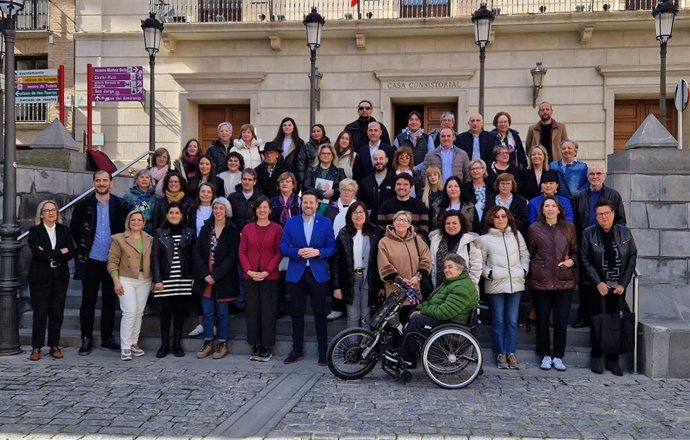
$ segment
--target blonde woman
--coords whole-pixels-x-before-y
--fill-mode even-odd
[[[62,359],[63,355],[59,346],[60,334],[64,313],[65,300],[69,282],[69,273],[68,262],[73,256],[75,247],[69,227],[62,224],[62,220],[56,201],[47,200],[39,203],[36,213],[35,224],[29,231],[28,241],[32,256],[29,269],[29,284],[31,303],[33,312],[31,361],[38,361],[41,357],[41,350],[45,342],[46,326],[48,334],[49,355],[56,359]]]
[[[320,144],[317,150],[316,158],[312,166],[307,169],[303,184],[303,191],[315,191],[320,203],[318,214],[323,214],[327,208],[329,201],[337,200],[340,194],[339,189],[340,181],[346,178],[344,171],[336,166],[334,162],[337,156],[335,148],[330,143]]]
[[[121,360],[128,361],[134,356],[144,356],[144,352],[138,345],[143,313],[152,285],[151,256],[152,252],[153,238],[144,231],[145,220],[143,214],[139,211],[131,211],[127,216],[125,222],[125,232],[113,235],[108,260],[107,269],[113,279],[114,291],[118,295],[122,314],[120,331],[121,343]]]
[[[521,181],[519,184],[519,193],[528,200],[533,199],[541,194],[541,179],[544,172],[549,170],[548,155],[545,147],[541,145],[536,145],[531,150],[529,156],[529,163],[526,170],[524,170]]]
[[[233,147],[230,151],[239,153],[243,158],[245,167],[254,169],[262,163],[262,158],[260,152],[263,149],[264,143],[261,139],[257,138],[255,128],[252,124],[245,124],[241,126],[239,139],[234,140]]]
[[[443,190],[444,183],[442,179],[441,169],[435,166],[430,166],[425,171],[425,183],[421,198],[422,202],[430,209],[435,200],[441,197]],[[432,229],[436,227],[436,225],[432,225]]]

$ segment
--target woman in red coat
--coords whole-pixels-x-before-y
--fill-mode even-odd
[[[243,229],[241,236],[239,250],[239,258],[244,272],[247,332],[248,343],[253,346],[250,360],[266,362],[272,358],[271,349],[275,342],[275,330],[278,306],[279,278],[278,267],[282,258],[280,251],[280,244],[282,233],[281,226],[269,220],[271,210],[269,198],[260,195],[253,204],[254,222],[247,224]]]

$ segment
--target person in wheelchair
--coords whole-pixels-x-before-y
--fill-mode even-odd
[[[403,340],[406,344],[403,348],[403,358],[413,369],[416,365],[416,359],[419,348],[419,340],[413,333],[427,333],[436,326],[450,322],[456,322],[463,325],[467,324],[473,311],[478,306],[479,294],[466,269],[467,264],[463,257],[456,254],[448,254],[444,259],[443,270],[446,278],[430,295],[428,299],[418,304],[410,315],[409,320],[404,329]]]

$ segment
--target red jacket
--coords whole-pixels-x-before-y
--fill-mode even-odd
[[[278,267],[282,258],[280,252],[280,245],[282,234],[282,228],[277,224],[272,222],[266,227],[265,235],[261,239],[258,234],[259,228],[255,222],[246,225],[242,231],[239,248],[239,259],[244,271],[244,279],[251,279],[247,274],[248,270],[255,271],[265,271],[269,273],[267,280],[279,280],[279,275]]]

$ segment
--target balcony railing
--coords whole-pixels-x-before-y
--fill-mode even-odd
[[[16,25],[16,30],[47,30],[49,21],[49,10],[50,4],[49,0],[25,0],[23,12],[22,11],[17,14]]]
[[[17,104],[15,107],[15,118],[16,122],[46,122],[48,119],[48,104],[40,103],[30,103],[28,104]]]
[[[327,20],[361,20],[454,17],[470,17],[483,0],[359,0],[355,6],[351,6],[350,0],[150,0],[151,10],[155,12],[167,22],[178,23],[247,22],[278,21],[301,21],[314,5]],[[489,0],[487,5],[500,15],[544,14],[563,13],[599,13],[636,10],[652,10],[657,0]],[[690,0],[675,0],[682,10],[690,6]]]

